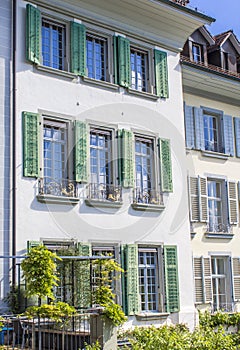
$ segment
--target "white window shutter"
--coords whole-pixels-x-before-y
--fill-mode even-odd
[[[236,183],[232,181],[228,181],[227,184],[228,202],[228,207],[229,223],[233,225],[236,224],[238,224],[238,200],[237,187]]]
[[[233,121],[232,116],[224,115],[222,118],[223,135],[223,139],[224,153],[230,155],[230,156],[234,156],[234,147],[233,128]]]
[[[236,153],[236,157],[240,157],[240,117],[235,117],[234,120],[235,136]]]
[[[201,108],[194,107],[194,112],[195,130],[195,135],[196,149],[203,150],[205,150],[204,130],[203,116],[203,112]]]
[[[190,221],[193,222],[198,222],[199,220],[199,199],[198,182],[198,178],[196,177],[188,177],[189,196],[190,210]]]
[[[200,216],[200,222],[208,222],[208,207],[207,188],[207,179],[204,177],[200,177],[199,175],[198,179],[199,193],[199,198]]]
[[[233,285],[233,300],[235,301],[239,301],[240,299],[240,258],[232,258],[232,271],[233,277],[232,275]]]
[[[195,303],[199,304],[203,303],[204,298],[203,283],[203,258],[201,257],[194,257],[193,261],[194,267],[194,275],[195,293]]]
[[[204,303],[212,303],[213,299],[212,282],[211,262],[211,261],[209,257],[207,258],[203,258],[203,272],[204,290]]]
[[[185,129],[186,143],[186,147],[190,149],[194,149],[195,147],[195,137],[194,124],[193,111],[193,107],[185,104],[184,108],[185,120]]]

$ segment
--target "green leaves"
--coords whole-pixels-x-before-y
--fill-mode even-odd
[[[21,265],[23,272],[23,276],[26,282],[26,296],[32,296],[36,295],[40,298],[44,297],[48,297],[54,299],[53,291],[53,287],[58,285],[58,279],[55,273],[56,271],[56,259],[61,260],[56,254],[51,252],[47,248],[40,244],[39,246],[31,248],[28,254],[28,257],[22,261]]]

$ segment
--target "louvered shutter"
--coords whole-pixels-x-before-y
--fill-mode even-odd
[[[190,210],[190,221],[193,222],[197,222],[200,220],[199,207],[199,193],[198,186],[199,188],[198,181],[198,177],[189,177],[188,180],[189,188],[189,192]]]
[[[75,121],[75,144],[74,149],[75,171],[75,178],[76,182],[88,182],[88,165],[87,163],[89,146],[88,143],[88,129],[86,123],[79,121]]]
[[[203,113],[203,112],[201,108],[194,107],[194,111],[195,133],[195,137],[196,149],[203,150],[205,150],[204,130]]]
[[[178,312],[179,310],[179,295],[178,272],[177,248],[176,246],[175,246],[165,246],[164,249],[164,267],[165,273],[166,305],[166,311],[169,312]]]
[[[125,275],[125,311],[127,315],[133,315],[139,312],[139,297],[138,262],[138,246],[134,244],[130,244],[125,246],[124,253],[125,267],[124,265]]]
[[[185,104],[184,108],[185,116],[185,131],[186,143],[186,147],[190,149],[194,149],[195,147],[195,135],[194,126],[193,107],[191,106],[189,106]]]
[[[228,205],[229,223],[232,224],[237,224],[238,222],[238,201],[237,190],[237,186],[235,182],[230,181],[228,182],[227,183],[228,201]]]
[[[72,72],[78,75],[83,76],[86,74],[86,30],[85,26],[79,23],[75,22],[71,22],[71,72]]]
[[[126,188],[129,188],[134,186],[134,152],[133,154],[134,138],[133,133],[130,131],[122,129],[121,134],[121,152],[122,150],[121,159],[121,170],[122,186]]]
[[[128,39],[121,36],[115,36],[114,39],[114,47],[115,79],[115,83],[116,83],[124,87],[128,87],[130,86],[131,76],[130,67],[131,69],[130,62],[130,42]]]
[[[38,246],[42,244],[40,241],[34,241],[30,240],[32,241],[27,241],[27,252],[31,251],[29,250],[31,249]]]
[[[168,78],[167,54],[168,53],[155,49],[154,51],[155,68],[156,84],[156,94],[160,97],[167,98],[169,97]]]
[[[194,271],[195,297],[195,303],[202,304],[204,299],[203,284],[203,258],[201,257],[194,257],[193,261],[194,265]]]
[[[236,117],[234,118],[235,134],[235,139],[236,153],[236,157],[240,157],[240,117]]]
[[[76,288],[78,296],[79,307],[85,308],[91,306],[91,273],[90,260],[80,260],[78,265],[78,272],[76,278],[76,282],[77,288]],[[89,243],[78,243],[78,252],[79,256],[91,256],[91,244]]]
[[[28,112],[23,112],[23,176],[28,177],[39,177],[39,146],[40,138],[39,140],[40,124],[40,118],[39,114]]]
[[[26,8],[26,58],[27,60],[37,64],[40,64],[40,57],[41,35],[41,14],[38,8],[27,3]]]
[[[159,142],[159,148],[160,166],[161,186],[162,191],[165,192],[172,192],[173,190],[172,169],[171,155],[171,151],[170,140],[166,139],[161,139],[160,137]]]
[[[209,258],[203,258],[203,268],[204,286],[204,303],[211,303],[213,299],[212,282],[211,262],[211,259]]]
[[[233,282],[233,297],[234,301],[240,301],[240,258],[232,258],[232,264]]]
[[[223,141],[224,153],[230,155],[230,156],[234,156],[234,149],[233,130],[233,123],[232,116],[230,116],[224,115],[222,118],[223,136]]]
[[[200,222],[208,222],[208,209],[207,184],[207,179],[204,177],[200,177],[199,175],[199,203],[200,213],[199,218],[200,216]]]

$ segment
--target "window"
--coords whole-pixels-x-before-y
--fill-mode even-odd
[[[207,152],[222,153],[229,156],[234,156],[234,137],[233,118],[229,115],[225,115],[223,111],[221,111],[205,107],[194,107],[185,105],[185,124],[186,146],[187,148],[200,150],[205,151],[204,154],[206,157],[209,153]]]
[[[202,62],[202,49],[201,45],[194,43],[192,45],[192,49],[193,61],[197,62],[195,63]]]
[[[219,233],[231,234],[231,225],[236,225],[238,222],[238,204],[236,183],[233,181],[228,181],[211,177],[207,178],[198,176],[200,177],[189,177],[189,184],[190,206],[190,218],[191,222],[202,222],[207,224],[207,232],[209,235]]]
[[[222,52],[222,58],[223,62],[222,64],[222,68],[226,70],[229,70],[229,53],[227,52]]]
[[[158,299],[158,286],[157,269],[158,265],[157,260],[157,249],[153,249],[151,250],[140,248],[138,254],[139,279],[139,288],[141,308],[142,311],[157,311],[159,302]]]
[[[42,64],[46,66],[61,70],[65,69],[64,68],[65,48],[65,26],[43,18],[42,21]]]
[[[52,120],[44,119],[43,132],[43,150],[44,172],[44,193],[55,195],[61,195],[61,191],[63,187],[66,187],[67,171],[67,127],[66,123],[57,122]]]
[[[148,56],[146,52],[136,49],[131,47],[130,51],[131,69],[131,88],[136,90],[143,91],[148,91],[147,86],[148,60]]]
[[[106,72],[107,50],[107,40],[103,38],[87,33],[86,38],[87,71],[87,77],[95,79],[105,81],[107,80],[106,76]]]

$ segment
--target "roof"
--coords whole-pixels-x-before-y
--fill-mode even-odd
[[[237,38],[232,29],[229,30],[214,36],[213,37],[215,44],[210,46],[209,49],[210,53],[216,49],[221,48],[224,43],[228,40],[231,42],[234,48],[237,52],[239,55],[240,53],[240,43]]]

